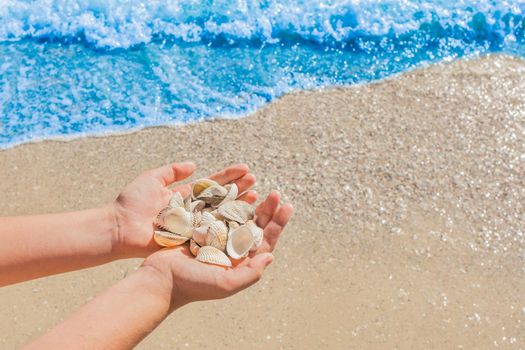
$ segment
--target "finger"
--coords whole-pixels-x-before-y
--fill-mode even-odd
[[[220,171],[209,176],[209,179],[213,180],[222,185],[233,182],[247,174],[250,168],[245,164],[238,164],[226,168]]]
[[[156,179],[161,182],[165,187],[175,182],[186,178],[192,174],[196,168],[195,164],[192,162],[183,162],[181,163],[175,163],[163,166],[149,171],[144,174],[147,176],[152,177]]]
[[[189,184],[182,184],[171,189],[173,193],[178,192],[180,193],[183,198],[186,198],[191,192],[191,185]]]
[[[268,195],[265,201],[264,201],[257,207],[255,212],[256,216],[256,222],[258,226],[264,229],[273,216],[279,205],[280,197],[279,193],[274,190]]]
[[[240,193],[244,192],[250,188],[255,184],[256,180],[256,178],[254,174],[248,173],[243,176],[239,179],[235,181],[235,185],[236,184],[238,188],[238,192]]]
[[[223,279],[224,287],[230,295],[246,288],[257,282],[261,277],[265,269],[273,260],[273,255],[270,253],[265,253],[254,256],[247,264],[243,264],[231,269],[224,271]]]
[[[250,204],[252,204],[257,200],[258,196],[258,195],[255,191],[251,190],[243,194],[239,197],[236,199],[244,201]]]
[[[293,214],[293,207],[289,204],[284,204],[279,208],[273,216],[271,220],[267,225],[264,230],[264,241],[265,243],[263,249],[260,251],[273,251],[284,228]]]

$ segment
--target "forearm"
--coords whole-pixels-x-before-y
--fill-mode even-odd
[[[93,209],[68,213],[0,218],[0,281],[0,286],[19,282],[44,276],[70,271],[102,264],[113,260],[117,257],[114,253],[114,245],[116,233],[115,220],[109,207]]]
[[[137,344],[162,322],[165,318],[174,308],[172,301],[172,282],[152,267],[141,267],[138,271],[127,277],[84,306],[68,319],[28,346],[31,349],[128,349],[133,347]]]

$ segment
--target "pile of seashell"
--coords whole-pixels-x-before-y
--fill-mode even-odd
[[[263,240],[263,230],[254,223],[254,206],[237,199],[239,194],[236,184],[229,184],[222,186],[211,179],[200,179],[193,183],[190,195],[184,199],[177,191],[172,197],[168,206],[160,211],[154,224],[159,228],[154,233],[154,241],[161,246],[168,247],[180,245],[189,241],[190,250],[197,260],[207,263],[230,267],[232,266],[231,259],[241,259],[246,257],[250,251],[255,250],[260,246]]]

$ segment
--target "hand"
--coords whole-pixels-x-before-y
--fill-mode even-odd
[[[264,240],[258,250],[252,253],[235,267],[228,269],[215,265],[206,264],[196,260],[186,245],[163,249],[149,256],[144,262],[143,267],[152,269],[162,275],[167,282],[166,284],[171,290],[171,311],[187,303],[199,300],[221,299],[234,294],[248,287],[259,280],[264,270],[273,260],[272,252],[276,245],[282,231],[292,215],[293,209],[291,205],[287,204],[280,206],[280,200],[278,192],[272,191],[268,197],[256,209],[256,224],[264,229]]]
[[[190,191],[190,184],[181,185],[171,189],[167,187],[190,176],[194,171],[196,166],[190,162],[169,164],[168,165],[145,172],[125,187],[114,202],[109,206],[116,223],[114,242],[116,254],[122,257],[144,257],[161,248],[153,240],[154,223],[155,218],[161,209],[167,206],[174,190],[186,196]],[[257,198],[256,192],[247,190],[255,183],[255,176],[249,173],[249,167],[243,163],[229,167],[208,177],[221,184],[235,182],[239,188],[239,192],[247,192],[240,198],[249,202],[254,202]]]

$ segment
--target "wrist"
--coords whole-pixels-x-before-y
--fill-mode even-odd
[[[157,266],[150,263],[146,260],[139,269],[139,273],[143,274],[146,281],[148,281],[151,289],[150,292],[154,295],[168,304],[168,313],[170,313],[188,303],[189,302],[184,301],[180,294],[179,294],[171,271],[165,271]]]
[[[103,212],[103,216],[106,223],[108,236],[111,243],[111,253],[115,260],[125,258],[125,253],[123,248],[121,232],[120,231],[120,226],[118,218],[118,214],[114,204],[110,203],[103,206],[99,209]]]

